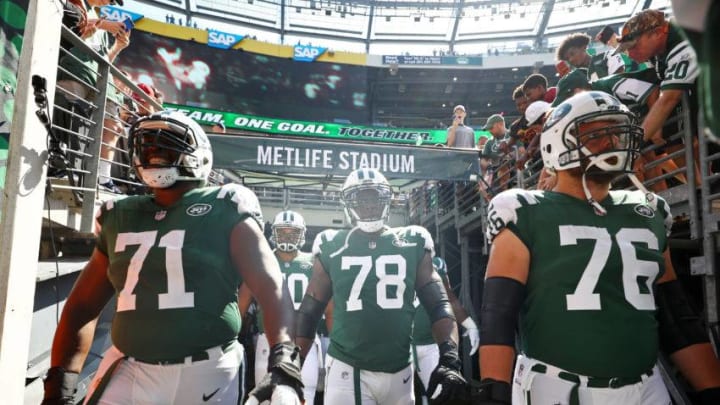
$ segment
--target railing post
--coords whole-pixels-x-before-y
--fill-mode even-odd
[[[37,109],[31,84],[33,74],[46,79],[47,101],[51,106],[54,98],[61,23],[63,8],[58,0],[37,0],[29,2],[22,49],[17,71],[17,88],[14,99],[14,109],[10,132],[5,189],[0,216],[0,390],[3,404],[24,404],[26,372],[28,367],[28,351],[30,339],[42,219],[41,215],[46,185],[47,131],[35,115]]]
[[[85,167],[88,172],[85,176],[83,183],[84,187],[81,220],[80,232],[88,233],[93,232],[95,203],[97,192],[98,170],[100,155],[103,144],[104,121],[107,98],[107,94],[110,72],[109,65],[105,63],[98,63],[98,77],[96,85],[99,93],[95,95],[93,103],[96,107],[92,113],[90,119],[96,124],[89,128],[88,136],[93,140],[87,145],[87,151],[88,155],[85,159]]]

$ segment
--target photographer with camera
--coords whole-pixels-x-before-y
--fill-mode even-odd
[[[447,146],[451,147],[471,149],[476,149],[475,138],[473,129],[464,124],[464,120],[467,114],[464,105],[456,105],[453,110],[452,124],[447,131]]]

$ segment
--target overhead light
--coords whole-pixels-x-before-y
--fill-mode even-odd
[[[443,102],[442,107],[445,108],[446,106],[445,102],[444,104]]]
[[[457,77],[453,77],[452,81],[453,80],[455,82],[458,80]]]
[[[487,103],[487,107],[491,107],[493,105],[491,103]]]
[[[515,67],[511,69],[511,70],[515,72],[519,70],[519,68]]]

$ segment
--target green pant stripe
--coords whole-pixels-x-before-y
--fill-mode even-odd
[[[361,370],[354,366],[353,371],[353,379],[354,389],[355,405],[362,405],[361,395],[360,376],[360,371]]]

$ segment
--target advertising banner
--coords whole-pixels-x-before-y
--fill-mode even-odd
[[[482,56],[428,56],[394,55],[383,55],[383,64],[414,65],[463,65],[482,66]]]
[[[231,49],[235,45],[243,40],[244,36],[220,31],[212,29],[208,29],[208,46],[221,49]]]
[[[370,127],[332,123],[289,120],[239,114],[207,109],[164,103],[165,108],[182,112],[204,125],[211,125],[222,122],[226,128],[260,132],[268,134],[277,134],[309,137],[332,138],[336,140],[353,140],[398,143],[402,144],[427,145],[446,144],[446,129],[423,129]]]
[[[144,17],[142,14],[135,13],[118,7],[110,6],[105,6],[100,9],[100,16],[110,21],[124,21],[128,18],[134,22],[136,22]]]
[[[406,146],[332,142],[282,138],[227,135],[209,135],[214,154],[214,169],[231,169],[282,174],[308,174],[345,176],[357,168],[366,167],[376,168],[389,178],[397,178],[427,180],[470,180],[474,174],[478,172],[478,155],[476,151],[439,148],[419,148]]]
[[[321,55],[326,51],[326,48],[320,47],[316,47],[309,45],[295,45],[293,55],[293,60],[297,61],[310,62],[314,61]]]

